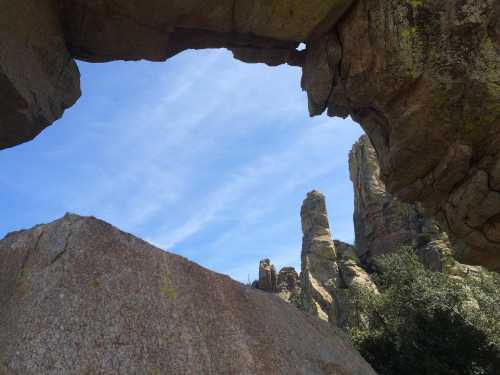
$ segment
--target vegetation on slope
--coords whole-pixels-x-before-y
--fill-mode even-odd
[[[485,272],[471,272],[456,276],[430,271],[425,268],[411,248],[404,248],[399,252],[381,257],[381,270],[373,277],[382,292],[377,296],[367,289],[355,288],[347,291],[351,305],[347,329],[358,349],[380,375],[418,375],[430,374],[437,375],[494,375],[500,367],[500,278],[498,274]]]

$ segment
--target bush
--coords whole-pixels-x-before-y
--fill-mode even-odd
[[[347,330],[361,353],[380,375],[431,375],[490,375],[497,374],[500,367],[500,278],[497,273],[479,272],[459,277],[428,271],[419,260],[413,249],[405,248],[398,252],[381,258],[379,274],[373,274],[380,291],[380,295],[357,287],[348,291],[350,304]]]

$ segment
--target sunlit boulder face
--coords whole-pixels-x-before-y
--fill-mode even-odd
[[[320,192],[315,190],[308,193],[301,207],[301,223],[303,235],[301,257],[301,270],[302,302],[304,310],[326,321],[331,320],[330,313],[334,308],[334,295],[339,283],[340,276],[337,261],[337,253],[331,235],[326,206],[325,196]]]
[[[362,375],[375,374],[369,365],[362,359],[342,332],[300,311],[277,296],[247,287],[224,276],[207,270],[183,258],[160,250],[99,220],[73,215],[67,215],[53,223],[10,234],[0,241],[0,374],[158,374],[266,374],[297,374]]]
[[[326,110],[332,116],[351,116],[362,125],[373,143],[380,161],[382,179],[390,192],[407,201],[421,201],[426,209],[455,240],[459,246],[463,261],[500,270],[500,88],[500,3],[495,0],[395,0],[391,1],[369,0],[269,0],[95,1],[73,0],[0,0],[0,31],[2,51],[0,58],[0,92],[2,96],[0,131],[0,148],[10,147],[31,139],[58,118],[79,96],[79,75],[72,58],[96,61],[131,59],[163,60],[189,48],[229,48],[240,60],[275,65],[286,63],[303,67],[302,87],[308,92],[310,113],[315,116]],[[295,50],[300,42],[306,42],[306,52]]]

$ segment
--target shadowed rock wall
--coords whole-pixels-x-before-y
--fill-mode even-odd
[[[303,86],[309,91],[311,114],[317,114],[327,108],[330,115],[345,116],[350,115],[364,127],[376,150],[381,169],[381,177],[390,192],[407,201],[420,201],[431,216],[435,216],[444,230],[454,237],[461,248],[462,261],[485,265],[493,269],[500,269],[500,146],[500,2],[492,0],[405,1],[359,0],[329,35],[309,44],[304,73]],[[315,82],[330,82],[329,86],[319,85]]]

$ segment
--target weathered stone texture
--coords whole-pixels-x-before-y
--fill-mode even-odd
[[[260,261],[259,268],[259,272],[258,289],[268,292],[273,293],[277,292],[278,282],[277,274],[274,265],[272,265],[269,259],[264,259]]]
[[[334,240],[338,255],[338,264],[340,275],[340,282],[339,288],[347,289],[356,286],[368,288],[376,291],[377,289],[369,275],[363,267],[357,255],[355,247],[342,241]]]
[[[301,270],[302,302],[304,310],[316,315],[321,319],[326,320],[330,320],[333,303],[333,296],[338,283],[339,274],[338,270],[336,250],[331,236],[327,214],[325,198],[323,194],[317,191],[312,191],[308,193],[302,205],[301,212],[301,218],[303,237],[301,257]]]
[[[325,44],[323,55],[305,59],[304,78],[308,71],[319,71],[333,86],[327,96],[327,90],[309,89],[310,102],[326,104],[330,115],[351,116],[361,124],[372,140],[380,160],[382,180],[387,184],[388,190],[405,200],[422,202],[429,214],[437,217],[441,226],[462,244],[462,259],[468,262],[487,265],[493,269],[500,269],[500,246],[497,236],[500,220],[500,194],[496,191],[494,183],[498,170],[500,136],[498,132],[500,121],[500,49],[498,29],[499,2],[494,0],[449,0],[444,2],[395,0],[391,1],[359,0],[334,29],[339,42]],[[330,64],[330,71],[323,74],[325,61],[336,62],[331,58],[341,54],[340,64]],[[312,115],[320,112],[322,107],[313,107]],[[316,54],[314,48],[307,53]]]
[[[203,0],[187,0],[177,1],[151,0],[115,1],[111,4],[99,1],[73,0],[63,0],[61,9],[69,47],[74,55],[92,61],[99,61],[117,59],[135,59],[144,58],[154,60],[162,60],[183,49],[196,48],[231,47],[293,49],[296,42],[305,41],[313,34],[329,30],[352,3],[352,0],[313,0],[306,2],[299,0]],[[246,36],[245,43],[239,43],[242,36]],[[219,44],[222,37],[225,44]]]
[[[405,203],[392,194],[388,193],[385,185],[381,179],[379,164],[376,153],[368,137],[364,135],[354,144],[349,156],[349,162],[350,174],[354,190],[354,222],[356,242],[356,251],[363,264],[369,268],[374,266],[376,257],[395,251],[406,245],[415,247],[422,260],[431,270],[442,271],[447,257],[451,257],[452,246],[447,236],[433,219],[426,216],[422,207],[418,204],[411,204]]]
[[[62,115],[63,111],[74,103],[79,96],[79,73],[73,58],[94,62],[145,59],[159,62],[187,49],[226,48],[232,50],[235,57],[247,62],[263,62],[271,65],[288,64],[303,65],[303,54],[295,50],[299,43],[328,31],[353,2],[352,0],[315,0],[305,3],[298,0],[258,0],[254,1],[238,0],[168,0],[98,1],[76,0],[0,0],[0,44],[2,52],[0,59],[0,92],[3,102],[1,113],[0,148],[11,147],[30,140]]]
[[[99,220],[67,214],[63,219],[25,231],[10,234],[0,242],[0,373],[5,374],[195,374],[374,374],[370,367],[356,352],[344,334],[325,323],[310,317],[273,295],[249,288],[226,277],[209,271],[183,258],[160,250]]]
[[[278,277],[278,295],[284,300],[297,306],[301,305],[300,297],[301,295],[301,291],[300,280],[299,275],[293,267],[285,267],[280,270]]]
[[[356,293],[362,290],[366,293],[379,294],[378,288],[364,268],[357,255],[355,247],[338,240],[334,241],[338,255],[338,264],[340,275],[340,283],[335,294],[335,322],[337,326],[345,329],[348,323],[349,317],[356,317],[357,321],[361,322],[366,320],[365,316],[361,315],[352,299],[352,294],[349,294],[354,288]]]
[[[57,13],[52,1],[42,0],[38,1],[20,0],[0,0],[0,97],[1,101],[0,114],[0,149],[7,148],[32,139],[45,128],[62,116],[64,110],[73,104],[80,95],[78,70],[66,47]]]

